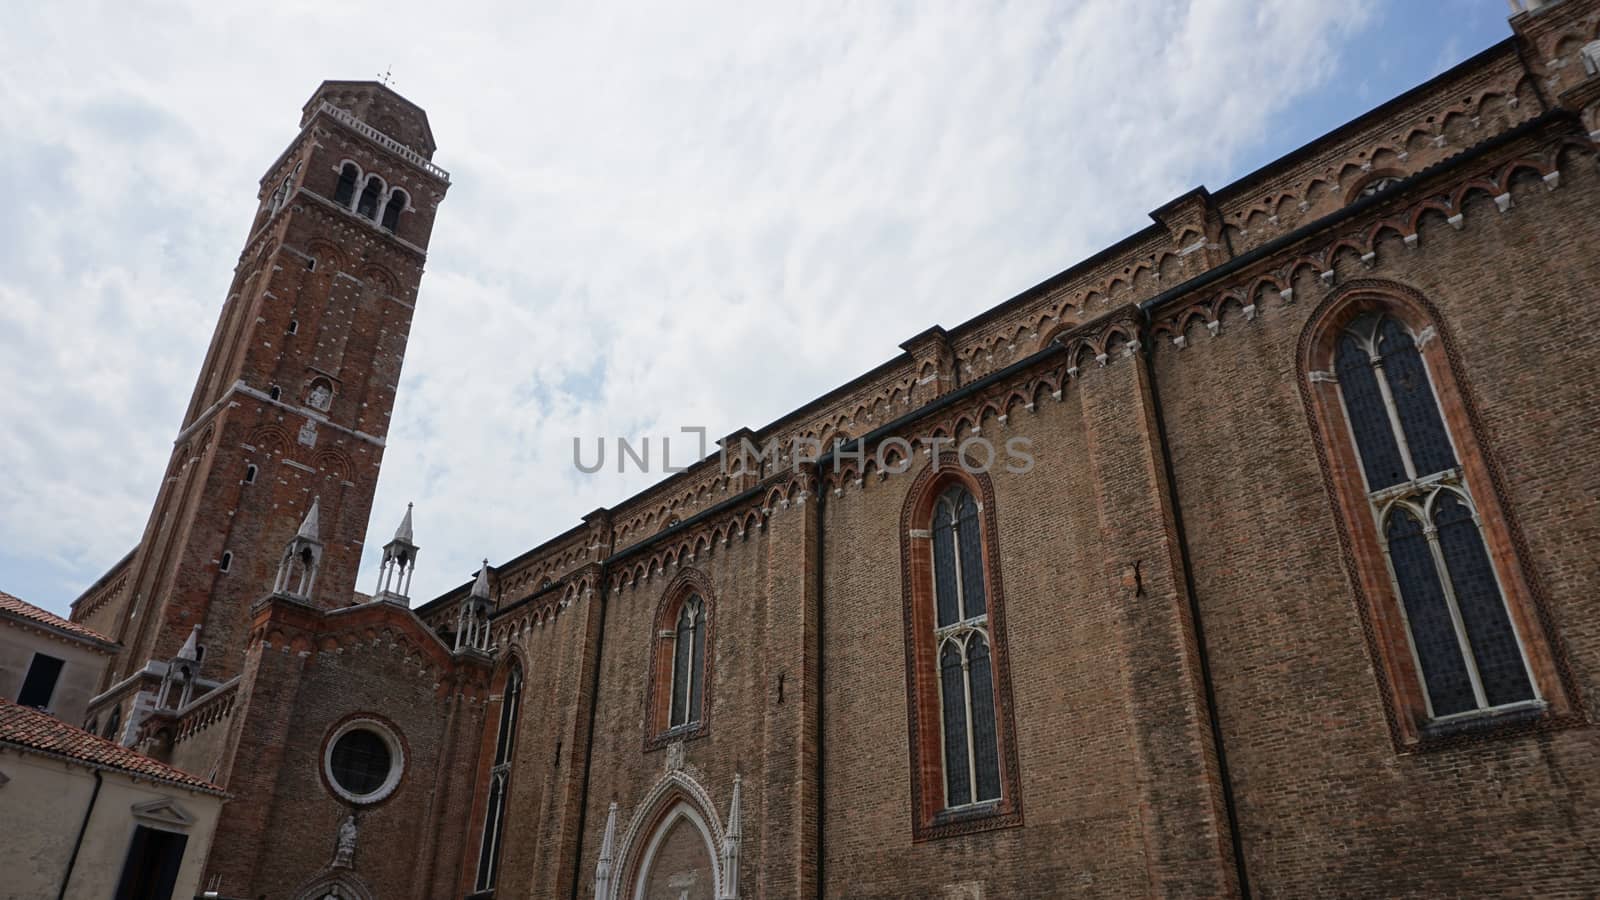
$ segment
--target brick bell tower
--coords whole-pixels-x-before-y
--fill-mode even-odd
[[[198,627],[198,678],[202,690],[239,674],[251,605],[271,591],[281,552],[316,503],[324,556],[313,602],[325,608],[350,604],[435,212],[449,185],[449,173],[430,162],[435,146],[425,112],[377,81],[327,81],[304,106],[299,131],[260,181],[259,204],[140,544],[127,565],[126,583],[111,608],[94,616],[124,647],[106,674],[90,718],[131,735],[137,718],[158,701],[162,671]]]

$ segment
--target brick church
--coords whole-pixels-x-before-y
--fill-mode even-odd
[[[225,899],[866,897],[1591,895],[1600,883],[1600,740],[1593,725],[1600,688],[1600,383],[1593,311],[1600,291],[1600,0],[1527,1],[1503,42],[1225,187],[1176,196],[1142,230],[958,325],[917,331],[891,360],[765,426],[728,434],[709,457],[424,603],[408,595],[418,551],[410,511],[391,537],[365,534],[435,214],[450,185],[424,111],[377,82],[324,82],[260,184],[259,205],[140,544],[74,602],[72,619],[117,641],[86,725],[229,792],[201,884]],[[385,541],[376,585],[356,582],[364,541]]]

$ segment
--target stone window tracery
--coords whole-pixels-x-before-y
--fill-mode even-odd
[[[698,572],[689,569],[668,589],[657,612],[653,637],[647,720],[649,733],[645,742],[649,748],[664,746],[667,741],[695,738],[705,733],[709,719],[709,693],[713,613],[714,604],[708,585]]]
[[[337,795],[352,804],[373,804],[388,798],[398,786],[404,770],[405,752],[402,742],[389,726],[372,718],[356,717],[346,721],[332,732],[325,742],[323,754],[323,774],[328,787]]]
[[[989,652],[988,621],[976,500],[963,486],[949,489],[936,505],[932,524],[934,582],[937,610],[934,639],[939,653],[938,675],[941,703],[946,810],[999,799],[1000,792],[992,669]]]
[[[506,678],[496,735],[495,750],[491,769],[487,803],[479,846],[479,854],[475,891],[482,892],[492,890],[495,885],[503,840],[509,782],[514,755],[523,679],[520,664],[513,658]]]
[[[1564,715],[1571,701],[1508,518],[1492,479],[1464,393],[1429,306],[1407,293],[1354,286],[1343,299],[1329,301],[1301,340],[1307,373],[1302,383],[1314,423],[1321,429],[1329,464],[1326,472],[1350,542],[1352,573],[1361,596],[1396,739],[1403,746],[1445,740],[1467,729],[1523,726]]]
[[[1430,719],[1438,719],[1537,699],[1516,633],[1487,553],[1479,520],[1442,420],[1422,358],[1409,331],[1393,317],[1369,314],[1352,321],[1338,343],[1336,366],[1347,415],[1363,465],[1370,501],[1382,531],[1384,548],[1398,590],[1412,648],[1422,679]]]
[[[910,732],[914,839],[921,840],[1020,824],[1022,815],[1004,638],[1004,610],[994,532],[993,488],[986,475],[964,472],[954,454],[947,454],[924,470],[910,490],[903,513],[902,564],[904,568],[908,707]]]

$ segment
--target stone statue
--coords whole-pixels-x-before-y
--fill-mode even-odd
[[[355,814],[351,813],[338,829],[336,853],[333,865],[337,867],[352,867],[358,832]]]

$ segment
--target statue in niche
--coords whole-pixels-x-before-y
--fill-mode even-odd
[[[355,816],[352,812],[339,827],[337,837],[336,851],[333,866],[350,868],[353,864],[353,858],[356,848],[358,829]]]
[[[324,411],[328,410],[331,404],[332,390],[328,385],[319,381],[314,385],[309,394],[307,401],[310,406],[318,410]]]

